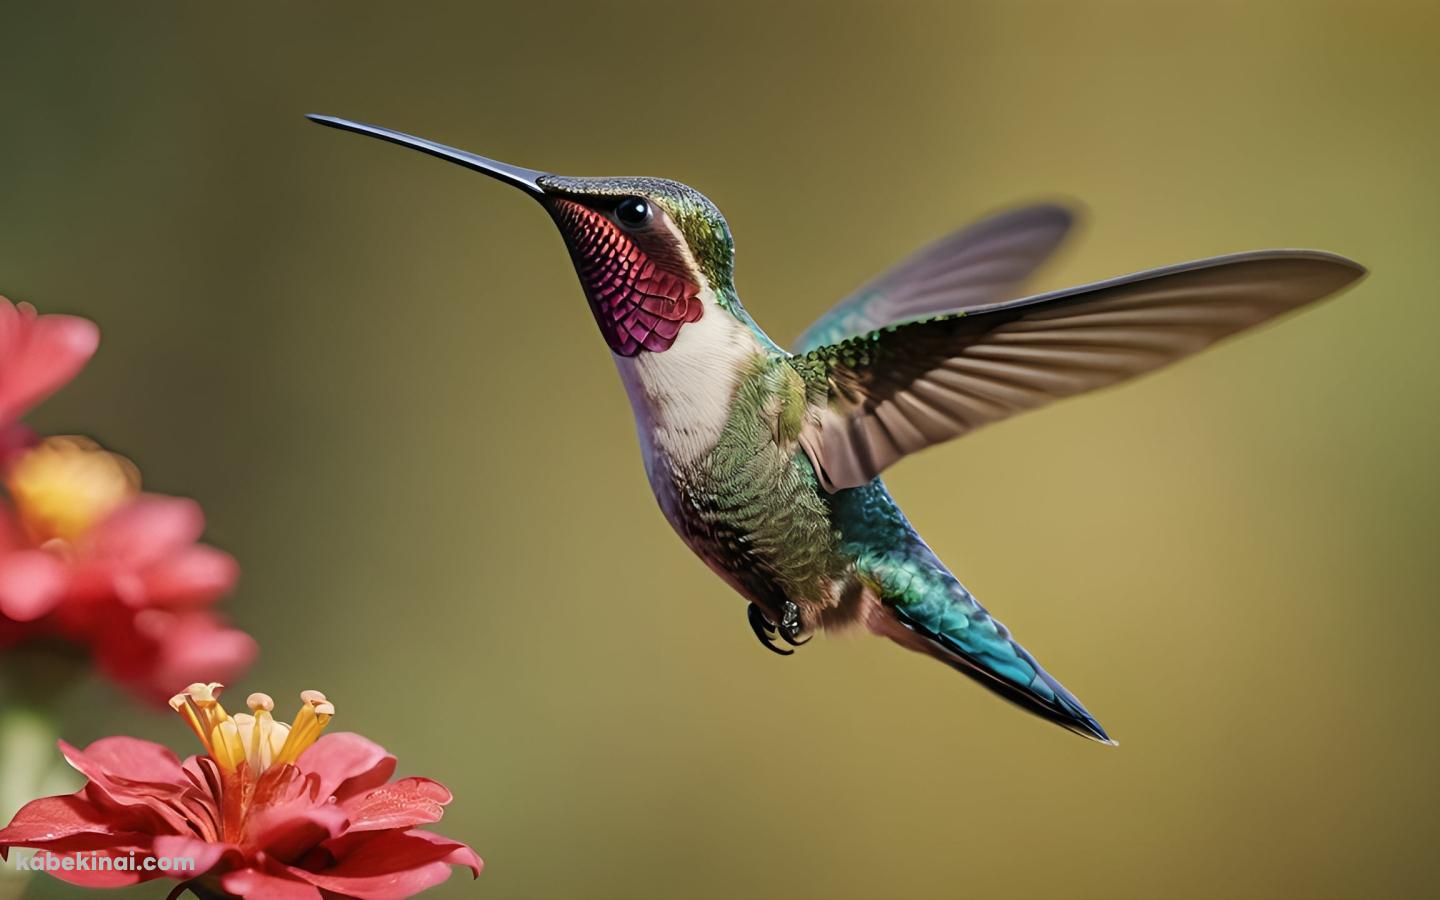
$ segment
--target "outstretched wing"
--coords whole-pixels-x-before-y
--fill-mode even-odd
[[[791,358],[815,394],[824,393],[828,400],[818,419],[808,424],[800,439],[824,486],[831,491],[863,485],[905,455],[1050,401],[1106,386],[1158,368],[1229,336],[1337,291],[1360,278],[1366,270],[1346,258],[1317,251],[1273,250],[1230,255],[1142,272],[1102,282],[889,327]]]
[[[1022,208],[993,215],[949,235],[923,249],[837,303],[808,328],[795,342],[794,353],[804,353],[893,323],[945,312],[954,312],[1015,297],[1024,281],[1057,249],[1073,223],[1073,214],[1059,206],[1046,204]]]

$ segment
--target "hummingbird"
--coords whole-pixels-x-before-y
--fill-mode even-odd
[[[734,284],[734,241],[724,216],[705,196],[683,183],[654,177],[569,177],[511,165],[405,133],[339,118],[314,115],[312,121],[421,151],[513,186],[539,202],[557,226],[632,406],[647,480],[665,517],[687,546],[746,601],[748,623],[764,647],[787,656],[819,631],[865,630],[944,663],[1023,709],[1099,743],[1114,744],[1101,724],[966,589],[912,527],[879,476],[903,457],[1027,410],[1141,375],[1347,287],[1365,274],[1365,268],[1341,256],[1314,250],[1260,250],[1187,262],[1048,293],[1024,296],[1021,285],[1059,247],[1073,221],[1063,206],[1041,204],[999,213],[937,241],[837,302],[785,350],[768,336],[742,306]]]

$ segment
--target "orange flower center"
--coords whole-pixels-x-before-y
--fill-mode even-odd
[[[54,540],[73,542],[86,534],[102,519],[139,492],[139,472],[126,458],[106,451],[90,439],[76,436],[48,437],[19,458],[6,476],[5,483],[27,534],[38,545]]]
[[[251,713],[228,715],[217,699],[223,685],[195,683],[170,700],[170,706],[184,718],[198,736],[207,753],[227,776],[243,771],[245,780],[255,783],[268,769],[292,763],[317,740],[335,712],[333,705],[319,691],[305,691],[301,693],[302,707],[291,724],[276,722],[271,715],[274,705],[273,698],[263,693],[252,693],[246,700]]]

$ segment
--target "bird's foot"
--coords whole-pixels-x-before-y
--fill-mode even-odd
[[[783,647],[776,643],[777,638],[792,648],[801,646],[810,640],[811,635],[802,636],[804,629],[798,605],[786,600],[781,609],[781,620],[779,624],[772,622],[758,605],[751,603],[747,611],[748,619],[752,629],[762,645],[776,654],[788,656],[793,654],[794,650]]]

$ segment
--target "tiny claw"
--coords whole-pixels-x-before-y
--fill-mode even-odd
[[[786,631],[782,630],[779,635],[786,643],[793,647],[798,647],[803,646],[808,643],[813,638],[813,634],[804,636],[803,638],[797,638]]]
[[[792,655],[794,651],[781,648],[773,642],[777,633],[776,626],[768,619],[756,604],[750,603],[747,612],[747,617],[752,630],[762,645],[772,652],[784,656]]]
[[[778,628],[779,635],[785,642],[793,647],[803,646],[811,640],[813,634],[800,637],[803,627],[801,620],[799,607],[791,601],[786,601],[783,607],[781,624]]]

